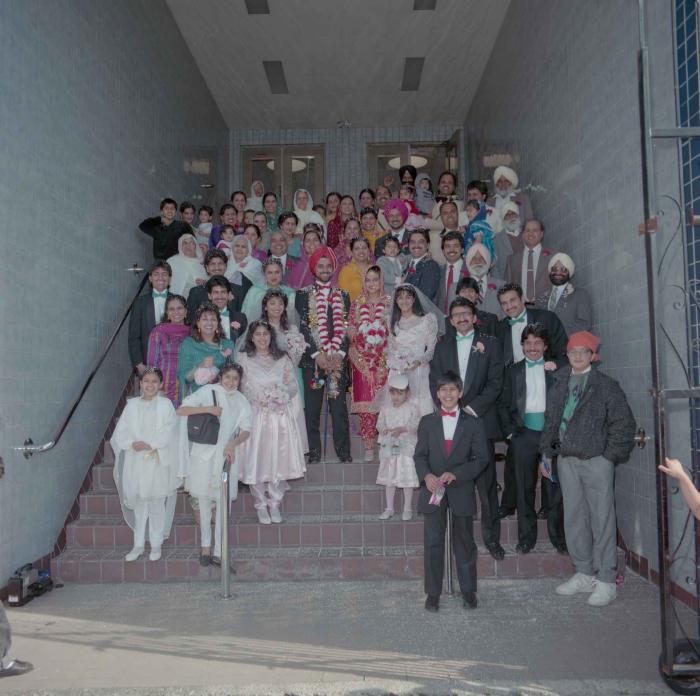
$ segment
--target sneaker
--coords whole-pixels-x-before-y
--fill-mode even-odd
[[[616,598],[616,584],[594,580],[594,589],[587,601],[590,606],[606,606]]]
[[[268,512],[267,508],[261,508],[256,510],[259,522],[266,525],[271,523],[271,518]]]
[[[386,520],[391,518],[394,514],[394,510],[388,508],[384,510],[384,511],[379,517],[380,520]]]
[[[408,521],[412,520],[413,514],[412,510],[404,510],[402,513],[402,520],[404,521]]]
[[[269,518],[273,523],[278,524],[282,522],[282,520],[279,508],[278,506],[272,507],[271,505],[269,513]]]
[[[373,449],[366,449],[365,452],[364,457],[364,461],[367,462],[373,462],[374,460],[374,453]]]
[[[144,552],[144,547],[133,547],[131,551],[125,556],[125,561],[129,562],[137,560]]]
[[[580,593],[590,593],[594,591],[596,582],[595,577],[581,573],[576,573],[568,580],[555,588],[556,593],[563,596],[568,596]]]
[[[161,559],[161,547],[152,547],[149,556],[149,560],[152,561],[157,561]]]

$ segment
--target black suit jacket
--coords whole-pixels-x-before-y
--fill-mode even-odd
[[[239,311],[235,307],[235,302],[231,301],[228,305],[229,315],[228,320],[231,324],[236,323],[241,324],[237,330],[234,326],[230,326],[230,340],[236,342],[240,336],[244,334],[248,325],[248,321],[246,315]],[[222,316],[222,325],[225,319]]]
[[[178,243],[179,239],[183,234],[192,233],[192,228],[186,223],[181,221],[175,220],[166,226],[162,224],[160,216],[145,219],[139,225],[139,229],[153,239],[153,255],[155,260],[166,260],[171,257],[178,254]]]
[[[485,431],[488,439],[500,439],[501,435],[496,407],[502,388],[504,367],[502,354],[498,339],[475,330],[471,353],[469,357],[466,374],[460,375],[464,384],[463,395],[459,405],[463,407],[470,406],[484,422]],[[436,401],[437,382],[442,375],[449,370],[459,374],[459,365],[455,332],[443,336],[437,345],[430,366],[430,385],[431,393]],[[483,354],[475,349],[479,341],[485,346]]]
[[[412,270],[410,262],[403,276],[403,282],[412,284],[423,292],[432,302],[436,301],[440,283],[440,267],[432,258],[423,258]]]
[[[297,291],[295,298],[295,308],[299,318],[300,326],[300,330],[304,337],[308,346],[300,361],[300,367],[305,368],[315,368],[315,359],[311,356],[319,350],[309,325],[309,297],[311,292],[314,292],[314,286],[312,285]],[[328,318],[329,335],[331,339],[334,336],[337,329],[333,324],[332,307],[329,302],[327,314]],[[348,293],[343,290],[333,289],[342,293],[346,321],[350,308],[350,301]],[[345,354],[346,363],[349,344],[349,338],[347,330],[340,348]]]
[[[559,368],[569,363],[566,354],[567,335],[559,318],[551,311],[539,309],[532,309],[528,307],[526,311],[525,323],[518,324],[523,330],[527,324],[539,323],[547,330],[549,337],[548,349],[544,356],[547,361],[554,361]],[[513,354],[511,338],[511,329],[506,317],[498,323],[498,335],[501,341],[504,362],[506,366],[513,364]]]
[[[508,367],[505,374],[501,396],[498,403],[498,414],[503,436],[507,437],[523,429],[526,403],[526,363],[524,359]],[[545,369],[545,379],[547,394],[548,395],[554,380],[553,372]]]
[[[190,323],[193,322],[195,313],[201,304],[208,301],[208,296],[205,285],[195,286],[190,290],[187,300],[187,318]],[[233,308],[236,312],[240,312],[246,294],[252,285],[251,281],[244,275],[242,275],[242,285],[235,284],[231,283],[231,289],[234,299],[229,303],[229,307],[233,306]]]
[[[128,344],[129,355],[133,367],[141,363],[146,364],[148,352],[148,341],[150,332],[156,324],[155,309],[151,290],[147,294],[141,295],[135,300],[129,317]]]
[[[488,466],[489,458],[487,440],[482,421],[467,415],[460,410],[458,414],[458,421],[449,457],[445,453],[442,417],[437,413],[424,416],[419,423],[414,459],[420,484],[417,506],[418,513],[429,514],[437,511],[438,507],[429,503],[431,495],[425,483],[425,477],[431,473],[438,477],[445,472],[452,472],[456,477],[456,481],[446,486],[446,493],[441,505],[448,504],[454,514],[458,516],[473,516],[476,511],[474,491],[474,480]]]

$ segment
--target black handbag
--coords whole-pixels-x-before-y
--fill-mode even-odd
[[[188,416],[187,423],[188,437],[189,441],[197,444],[214,445],[217,443],[220,429],[220,418],[206,412],[205,414],[197,414]],[[216,393],[212,392],[214,406],[217,405]]]

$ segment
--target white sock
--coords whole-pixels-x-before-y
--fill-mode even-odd
[[[396,488],[391,486],[386,486],[386,507],[390,510],[394,511],[394,500],[395,496]]]
[[[414,489],[410,488],[403,488],[404,500],[404,512],[412,511],[412,502],[414,494]]]

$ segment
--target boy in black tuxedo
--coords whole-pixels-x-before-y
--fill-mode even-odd
[[[458,407],[462,391],[462,381],[456,373],[448,371],[437,380],[437,398],[441,406],[438,412],[424,416],[419,423],[418,436],[414,457],[418,478],[421,483],[417,508],[424,516],[424,555],[426,611],[438,612],[444,572],[444,544],[448,506],[452,512],[452,537],[458,577],[464,608],[476,609],[477,549],[473,536],[473,517],[476,511],[474,481],[488,464],[489,458],[486,434],[481,419],[468,416]],[[431,497],[444,487],[444,494],[438,504],[431,503]]]

